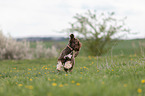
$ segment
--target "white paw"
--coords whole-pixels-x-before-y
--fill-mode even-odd
[[[68,69],[72,67],[71,61],[67,61],[64,66],[64,68]]]
[[[58,61],[57,66],[57,68],[56,69],[60,71],[61,70],[63,65],[62,65],[61,61]]]

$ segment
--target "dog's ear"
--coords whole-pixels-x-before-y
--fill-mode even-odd
[[[74,34],[71,34],[70,37],[72,40],[74,38]]]

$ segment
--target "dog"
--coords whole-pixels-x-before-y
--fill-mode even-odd
[[[56,68],[58,72],[62,70],[62,66],[64,68],[65,72],[72,72],[73,68],[75,64],[75,56],[76,58],[79,53],[80,49],[82,45],[80,41],[78,40],[80,39],[74,38],[74,34],[71,34],[70,37],[69,43],[68,44],[62,51],[59,57],[58,58],[57,64],[57,68]]]

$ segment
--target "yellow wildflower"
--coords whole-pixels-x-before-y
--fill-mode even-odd
[[[142,89],[140,88],[138,88],[137,92],[140,93],[142,92]]]
[[[91,56],[88,56],[89,59],[92,59]]]
[[[50,80],[52,79],[48,78],[49,81],[52,81]]]
[[[68,76],[68,74],[65,74],[65,76]]]
[[[86,67],[84,66],[84,68],[88,68]]]
[[[81,83],[76,83],[77,86],[81,85],[79,84]]]
[[[145,83],[145,80],[141,80],[141,83]]]
[[[18,84],[19,87],[20,85],[20,87],[24,85],[20,84]]]
[[[127,84],[122,85],[125,87],[127,87]]]
[[[32,79],[29,80],[32,81]]]
[[[57,86],[57,84],[56,83],[52,83],[52,86]]]
[[[60,83],[59,87],[63,87],[62,83],[61,85]]]
[[[27,69],[30,71],[32,69]]]
[[[33,86],[29,85],[24,87],[30,89],[32,90],[33,88]]]
[[[46,68],[45,68],[46,70],[48,69]]]
[[[42,68],[43,70],[45,66],[43,66]]]
[[[114,71],[113,68],[112,71]]]
[[[75,83],[75,81],[70,81],[73,83]]]

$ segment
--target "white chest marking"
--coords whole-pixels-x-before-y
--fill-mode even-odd
[[[64,56],[64,58],[67,57],[71,59],[72,55],[71,54],[67,54],[69,55]]]

